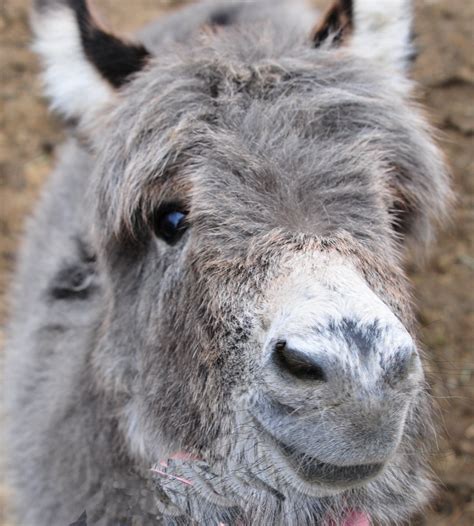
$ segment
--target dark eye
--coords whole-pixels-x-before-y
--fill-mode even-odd
[[[187,228],[186,215],[187,215],[185,211],[181,210],[175,206],[163,206],[155,214],[153,220],[153,228],[156,236],[164,240],[169,244],[175,244],[182,236]]]

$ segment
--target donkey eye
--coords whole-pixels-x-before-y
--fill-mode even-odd
[[[155,213],[153,220],[153,228],[156,236],[162,239],[171,245],[176,243],[182,236],[187,228],[186,216],[186,212],[178,209],[167,206],[160,209]]]

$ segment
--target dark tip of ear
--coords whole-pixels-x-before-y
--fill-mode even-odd
[[[140,44],[126,42],[102,29],[94,19],[90,11],[86,0],[68,0],[69,6],[74,12],[76,16],[81,37],[82,46],[87,58],[91,61],[102,76],[115,87],[118,88],[127,82],[130,76],[139,71],[144,67],[150,55],[146,48]]]
[[[208,23],[212,26],[229,26],[233,24],[235,20],[237,12],[236,6],[227,6],[227,7],[219,9],[211,13]]]
[[[48,0],[33,0],[33,7],[35,11],[41,11],[45,9],[48,5],[49,4]]]
[[[334,2],[323,16],[313,33],[312,39],[316,48],[321,46],[323,42],[330,40],[330,44],[337,44],[343,40],[352,30],[353,24],[353,0],[334,0]]]
[[[60,8],[65,6],[69,7],[71,3],[71,8],[75,1],[75,0],[33,0],[32,5],[33,3],[33,11],[39,13],[47,11],[52,11],[56,8]]]

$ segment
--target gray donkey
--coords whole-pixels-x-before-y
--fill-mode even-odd
[[[37,50],[43,61],[46,93],[70,126],[70,135],[32,221],[19,260],[7,349],[6,390],[10,474],[20,526],[63,526],[73,523],[111,525],[337,525],[400,524],[425,505],[432,489],[427,458],[431,436],[431,406],[416,341],[413,313],[402,263],[410,247],[424,250],[439,219],[445,216],[451,196],[449,178],[431,131],[413,98],[413,85],[407,73],[411,59],[411,8],[409,0],[336,0],[323,16],[292,1],[230,2],[195,5],[145,28],[132,43],[104,30],[84,0],[36,0],[33,19]]]

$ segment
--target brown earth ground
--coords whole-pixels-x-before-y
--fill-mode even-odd
[[[421,86],[420,97],[427,103],[432,119],[442,131],[440,140],[452,166],[458,200],[451,227],[441,236],[427,265],[421,270],[412,269],[416,301],[418,306],[422,340],[431,358],[433,393],[439,403],[441,419],[439,442],[434,463],[440,490],[429,511],[413,523],[434,526],[474,526],[474,142],[474,0],[417,0],[417,31],[420,54],[414,73]],[[30,35],[28,28],[28,0],[0,0],[0,329],[0,347],[4,336],[2,328],[7,312],[5,297],[25,216],[30,212],[40,189],[54,162],[55,150],[62,137],[60,124],[47,112],[37,76],[38,64],[29,49]],[[152,18],[185,1],[181,0],[96,0],[97,4],[108,17],[113,27],[131,31]],[[6,525],[7,480],[0,489],[0,524]]]

